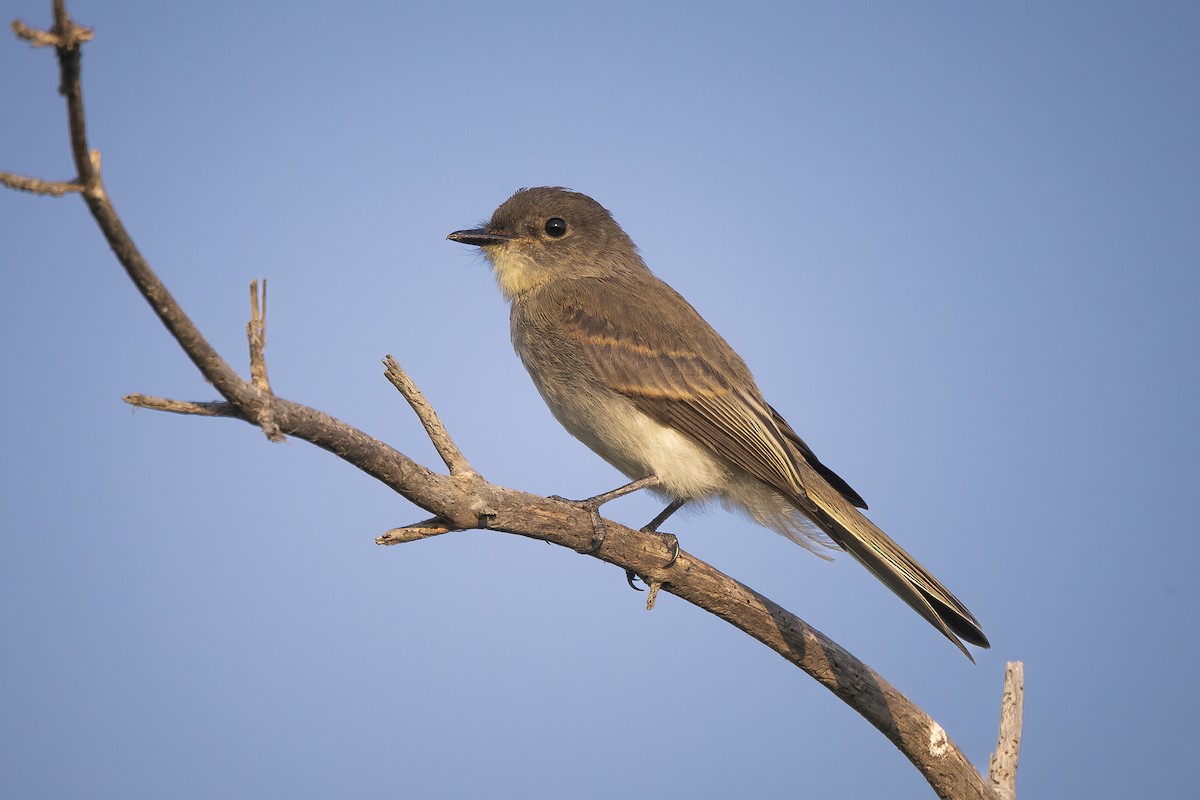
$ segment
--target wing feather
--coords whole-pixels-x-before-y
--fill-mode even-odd
[[[686,343],[656,314],[639,314],[636,332],[616,330],[610,317],[591,314],[578,302],[567,302],[562,306],[569,333],[588,365],[609,387],[631,399],[642,412],[704,444],[751,475],[787,495],[803,489],[795,460],[797,453],[776,422],[774,412],[758,394],[746,368],[727,345],[705,323],[700,326],[715,340],[702,352],[703,341]],[[697,331],[690,329],[693,341]]]

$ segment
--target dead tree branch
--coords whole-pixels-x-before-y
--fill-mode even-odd
[[[1023,721],[1024,675],[1022,662],[1016,661],[1007,663],[1001,711],[1001,719],[997,747],[989,762],[989,781],[996,794],[1005,800],[1015,800],[1016,794],[1015,788]]]
[[[7,173],[0,174],[0,182],[15,189],[53,195],[79,191],[117,259],[160,320],[200,372],[224,398],[224,402],[196,403],[133,395],[124,398],[133,406],[193,415],[236,417],[262,429],[273,442],[293,435],[338,456],[434,515],[431,519],[384,533],[377,541],[382,544],[409,542],[457,530],[479,527],[543,540],[579,552],[587,549],[594,537],[591,513],[575,505],[494,485],[477,474],[454,444],[435,412],[394,359],[387,358],[387,375],[414,410],[450,473],[437,474],[377,439],[318,410],[276,396],[268,385],[265,357],[265,281],[261,296],[252,284],[252,313],[248,329],[251,380],[243,379],[205,339],[142,256],[115,209],[103,185],[100,154],[88,143],[80,71],[80,46],[94,35],[71,19],[62,0],[54,0],[54,26],[43,32],[15,21],[13,30],[35,46],[54,46],[60,67],[60,93],[66,98],[71,151],[78,177],[70,182],[48,182]],[[650,584],[706,610],[768,646],[830,690],[874,725],[914,764],[941,798],[996,798],[1012,784],[1009,777],[989,785],[937,723],[862,662],[789,611],[684,551],[668,569],[669,552],[659,535],[640,533],[608,520],[603,548],[591,556],[642,576]],[[1011,767],[993,767],[994,775],[1015,775],[1017,733],[1002,734],[997,759],[1011,748]],[[1015,703],[1019,730],[1020,692],[1005,693],[1006,708]]]

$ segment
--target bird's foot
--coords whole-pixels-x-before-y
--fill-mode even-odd
[[[558,495],[551,495],[550,499],[565,502],[588,511],[591,516],[594,536],[587,548],[577,551],[582,554],[593,554],[597,552],[603,543],[605,532],[604,520],[599,516],[599,508],[608,502],[643,488],[652,487],[659,484],[659,479],[652,474],[611,491],[600,494],[584,500],[571,500]]]
[[[655,530],[645,528],[640,532],[653,533],[660,537],[668,548],[669,558],[663,568],[665,569],[674,566],[680,553],[680,548],[678,538],[674,534],[662,532]]]
[[[668,548],[669,558],[663,569],[671,568],[676,562],[680,553],[679,539],[673,534],[653,530],[650,525],[641,528],[639,532],[656,534]],[[638,591],[644,591],[633,582],[639,580],[644,583],[649,583],[631,570],[626,570],[626,579],[630,587]]]
[[[577,550],[580,554],[594,554],[601,548],[605,535],[605,526],[603,518],[599,515],[599,508],[607,498],[603,495],[583,500],[573,500],[557,495],[550,495],[549,499],[565,502],[589,512],[593,529],[593,536],[588,546],[583,549]]]

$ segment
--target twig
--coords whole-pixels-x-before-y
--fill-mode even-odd
[[[124,402],[132,406],[153,410],[180,414],[216,417],[239,417],[237,410],[227,402],[201,402],[181,401],[138,394],[131,394],[122,398]]]
[[[646,597],[646,610],[651,611],[654,609],[660,589],[662,588],[662,584],[658,582],[653,582],[649,584],[649,590]]]
[[[271,392],[264,353],[266,336],[265,321],[267,294],[267,282],[264,277],[260,296],[258,289],[258,280],[252,281],[250,285],[251,319],[246,328],[249,345],[249,355],[252,384],[259,390],[267,393]]]
[[[56,28],[50,31],[44,31],[32,28],[19,20],[13,20],[11,27],[17,37],[29,42],[33,47],[43,47],[48,46],[61,47],[70,47],[94,39],[94,33],[92,29],[73,25],[69,26],[65,36]],[[62,2],[54,2],[56,18],[61,10]]]
[[[249,349],[249,356],[252,385],[262,396],[271,397],[272,393],[268,378],[264,351],[266,338],[265,323],[267,282],[264,277],[260,296],[258,280],[251,281],[250,287],[251,318],[246,327]],[[270,441],[275,442],[283,441],[285,437],[275,419],[272,404],[268,402],[261,405],[255,421]]]
[[[1005,800],[1015,800],[1016,794],[1015,790],[1023,723],[1023,699],[1024,687],[1023,662],[1011,661],[1006,667],[997,749],[990,757],[988,775],[990,785],[997,795]]]
[[[0,172],[0,184],[18,190],[40,195],[60,197],[68,193],[84,191],[82,185],[74,181],[45,181],[41,179],[18,175],[6,172]]]
[[[429,538],[462,529],[450,525],[444,520],[434,517],[425,521],[389,530],[375,539],[378,545],[393,545],[411,542]]]
[[[475,474],[471,465],[455,444],[435,411],[419,389],[393,356],[387,355],[383,361],[386,367],[385,375],[413,409],[435,448],[452,475]]]

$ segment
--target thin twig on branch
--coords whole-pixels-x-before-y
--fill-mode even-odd
[[[246,330],[249,346],[249,356],[252,384],[259,390],[269,394],[271,391],[268,378],[265,357],[266,331],[265,322],[267,295],[267,281],[263,278],[260,296],[258,280],[253,280],[250,285],[251,318],[247,325]]]
[[[68,193],[81,192],[84,188],[74,181],[47,181],[6,172],[0,172],[0,184],[21,191],[47,196],[60,197]]]
[[[393,530],[378,538],[381,544],[417,540],[455,530],[486,528],[542,540],[578,551],[586,551],[593,540],[592,514],[575,504],[540,497],[489,483],[473,471],[415,385],[389,356],[388,376],[412,406],[451,474],[437,474],[382,442],[322,412],[276,396],[267,382],[264,356],[265,326],[255,290],[250,326],[251,380],[243,379],[206,340],[141,255],[103,188],[99,153],[88,146],[80,74],[79,46],[93,36],[90,30],[74,24],[61,0],[54,0],[54,28],[42,32],[14,22],[18,35],[38,46],[55,46],[60,68],[60,90],[67,100],[71,152],[79,176],[65,185],[76,186],[121,265],[168,331],[226,402],[196,404],[130,394],[126,401],[136,406],[193,415],[234,416],[263,429],[273,438],[289,435],[321,447],[372,476],[433,515],[430,520]],[[873,724],[914,764],[941,798],[997,798],[997,794],[935,721],[853,655],[787,610],[684,551],[668,568],[661,538],[607,520],[603,546],[591,556],[642,576],[650,586],[675,595],[723,619],[769,647],[818,681]],[[27,191],[36,179],[4,182]]]
[[[267,282],[263,278],[260,295],[258,280],[253,280],[250,285],[251,318],[246,327],[248,341],[251,378],[251,385],[261,396],[270,397],[272,393],[267,374],[265,355],[266,332],[265,323]],[[282,442],[285,438],[274,417],[273,405],[269,402],[261,405],[255,422],[271,442]]]
[[[203,402],[181,401],[134,393],[124,397],[122,401],[134,407],[179,414],[216,417],[235,417],[239,415],[236,410],[231,404],[224,402]]]
[[[392,545],[406,543],[434,537],[460,529],[451,526],[441,519],[435,517],[424,521],[392,529],[377,537],[376,543],[382,545]]]
[[[385,376],[401,394],[414,411],[435,448],[452,475],[474,474],[474,470],[456,445],[434,409],[414,382],[391,355],[387,355],[382,362],[386,365]]]
[[[67,48],[75,47],[84,42],[92,40],[94,36],[94,30],[73,23],[60,27],[59,22],[65,12],[64,5],[60,0],[56,0],[53,7],[56,20],[55,26],[49,32],[29,27],[19,19],[12,20],[11,27],[17,37],[28,42],[34,47],[44,47],[49,46]]]

